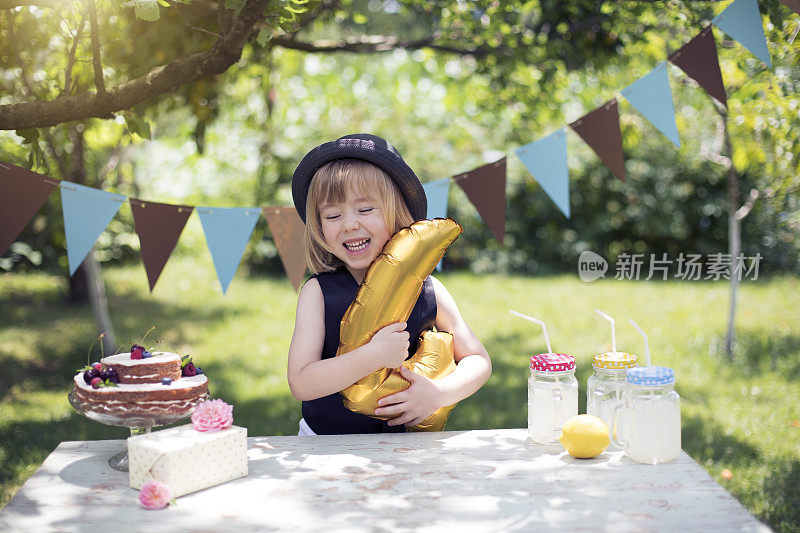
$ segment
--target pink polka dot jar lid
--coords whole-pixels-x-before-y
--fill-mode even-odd
[[[551,372],[569,371],[575,369],[575,361],[574,356],[566,354],[556,353],[544,353],[535,355],[530,358],[530,369],[538,371]]]

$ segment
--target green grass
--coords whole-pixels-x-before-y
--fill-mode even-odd
[[[609,326],[593,312],[597,307],[617,318],[617,348],[643,354],[641,338],[626,322],[631,317],[649,333],[653,363],[676,368],[678,392],[682,395],[683,448],[756,516],[778,530],[800,529],[800,428],[795,425],[800,417],[800,307],[796,302],[800,280],[788,277],[742,283],[737,328],[739,341],[732,365],[720,351],[726,325],[729,287],[725,282],[641,282],[602,280],[585,285],[572,275],[535,278],[454,273],[439,276],[459,303],[463,315],[491,354],[494,368],[490,382],[456,408],[446,429],[525,427],[526,423],[526,388],[528,355],[546,350],[540,329],[509,314],[509,308],[545,319],[555,350],[575,354],[579,364],[577,375],[582,389],[590,372],[591,355],[610,348]],[[190,351],[209,376],[212,395],[235,405],[236,423],[248,427],[250,435],[287,435],[296,433],[300,404],[291,397],[285,378],[286,355],[293,325],[296,296],[287,279],[238,274],[223,298],[209,259],[172,258],[153,295],[149,295],[142,266],[112,268],[105,273],[110,309],[119,342],[136,340],[154,324],[159,327],[150,335]],[[86,351],[96,334],[90,309],[65,303],[66,279],[42,273],[3,275],[0,279],[0,507],[6,503],[60,441],[126,437],[126,430],[93,423],[75,414],[65,400],[73,370],[86,363]],[[733,476],[725,480],[720,473],[727,468]]]

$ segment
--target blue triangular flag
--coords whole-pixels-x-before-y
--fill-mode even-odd
[[[771,66],[770,58],[761,17],[756,0],[736,0],[712,20],[712,23],[736,40],[757,57]]]
[[[567,164],[566,128],[562,128],[548,136],[518,148],[515,153],[555,204],[564,213],[567,218],[571,217],[569,199],[569,182]]]
[[[662,62],[649,73],[624,89],[620,91],[629,102],[678,147],[680,147],[680,141],[675,119],[675,114],[666,62]]]
[[[127,197],[123,195],[108,192],[90,187],[68,182],[61,182],[61,195],[67,250],[69,273],[72,276],[89,252],[99,236],[114,216]]]
[[[257,208],[236,208],[198,207],[194,210],[199,214],[206,239],[224,295],[236,271],[261,211]]]
[[[446,177],[445,179],[423,184],[423,186],[427,199],[427,217],[429,220],[435,218],[447,218],[448,197],[451,179]]]
[[[447,218],[448,197],[451,179],[449,177],[436,181],[423,184],[427,200],[427,219],[442,218]],[[442,260],[436,266],[437,271],[441,271]]]

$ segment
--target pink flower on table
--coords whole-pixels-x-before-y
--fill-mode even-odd
[[[191,417],[193,427],[198,431],[203,431],[216,432],[231,426],[233,422],[232,411],[234,407],[218,399],[203,402],[196,407]]]
[[[147,482],[141,487],[139,495],[139,500],[141,504],[145,509],[152,510],[162,509],[168,505],[172,499],[172,492],[168,485],[162,482],[156,480],[152,480]]]

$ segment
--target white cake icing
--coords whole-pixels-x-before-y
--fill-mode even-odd
[[[117,364],[127,366],[136,366],[145,363],[162,363],[172,361],[181,361],[180,355],[166,352],[153,352],[152,357],[145,359],[132,359],[130,353],[121,353],[102,358],[100,362],[106,365]]]
[[[125,384],[114,387],[101,387],[96,389],[86,383],[83,377],[83,373],[79,373],[74,376],[74,380],[76,387],[84,390],[102,394],[104,393],[135,392],[139,393],[145,392],[189,389],[201,385],[207,381],[206,376],[201,374],[172,381],[171,385],[164,385],[160,383]]]

